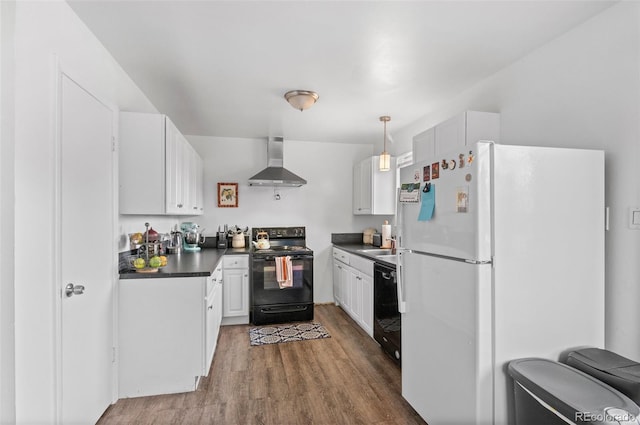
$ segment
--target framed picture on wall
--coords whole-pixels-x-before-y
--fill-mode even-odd
[[[217,185],[217,191],[218,207],[238,207],[238,183],[225,183],[227,182],[220,183],[220,181]]]

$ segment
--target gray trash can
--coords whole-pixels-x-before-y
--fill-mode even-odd
[[[537,358],[527,358],[511,361],[508,366],[508,372],[514,381],[515,425],[550,425],[583,424],[640,424],[640,407],[622,393],[587,374],[564,364],[550,360]]]
[[[567,364],[588,374],[598,379],[623,393],[640,406],[640,363],[633,361],[608,350],[596,348],[586,348],[584,349],[576,350],[569,353],[566,360]]]

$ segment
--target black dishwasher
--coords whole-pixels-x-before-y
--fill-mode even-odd
[[[374,263],[374,338],[399,366],[401,363],[401,316],[398,310],[396,271],[394,267],[379,263]]]

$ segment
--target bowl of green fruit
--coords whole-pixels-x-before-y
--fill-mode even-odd
[[[152,273],[156,272],[161,268],[167,265],[167,257],[160,255],[155,255],[147,260],[142,257],[133,258],[131,263],[136,272],[143,273]]]

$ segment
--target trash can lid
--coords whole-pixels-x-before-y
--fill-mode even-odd
[[[571,366],[577,366],[571,362],[581,363],[593,369],[609,373],[620,378],[635,382],[640,382],[640,363],[633,361],[618,354],[607,350],[596,348],[585,348],[568,353],[567,363]],[[579,367],[578,369],[584,370]]]
[[[640,408],[629,398],[615,389],[585,373],[566,365],[551,360],[538,358],[526,358],[511,361],[508,366],[508,371],[515,381],[570,420],[576,420],[576,414],[592,416],[606,416],[610,411],[621,412],[628,412],[632,418],[640,418]]]

